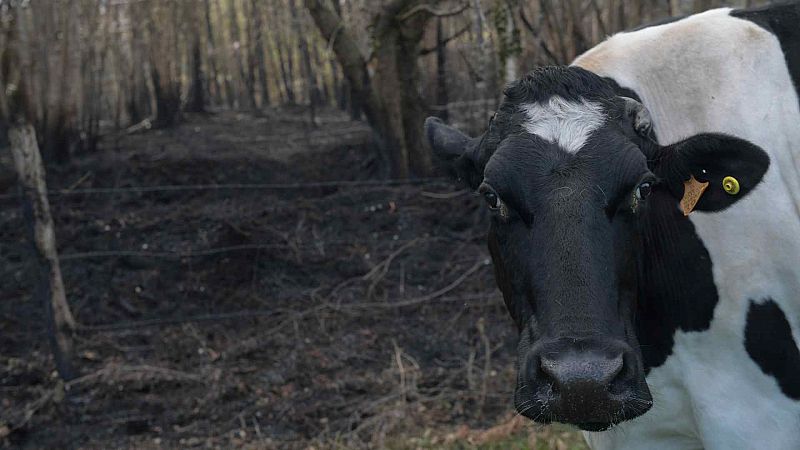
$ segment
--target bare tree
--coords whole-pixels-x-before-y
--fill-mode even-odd
[[[420,45],[426,24],[431,17],[457,14],[466,9],[464,5],[450,11],[440,11],[438,2],[428,0],[393,0],[380,9],[371,24],[375,65],[374,74],[370,74],[367,68],[368,58],[362,54],[352,31],[343,25],[341,17],[321,0],[305,0],[305,4],[325,39],[332,42],[332,46],[345,75],[364,109],[367,120],[379,136],[382,160],[388,161],[391,174],[396,177],[406,177],[412,174],[419,175],[429,174],[433,166],[422,135],[422,121],[428,109],[421,95],[421,74],[417,59],[421,50]]]
[[[293,28],[298,40],[301,59],[306,90],[309,102],[311,119],[312,124],[316,122],[315,115],[319,100],[319,88],[317,84],[316,76],[311,61],[311,56],[308,41],[303,31],[298,12],[296,7],[295,0],[288,0],[290,13],[291,15]]]
[[[73,363],[73,348],[72,337],[76,324],[67,301],[57,253],[55,232],[47,195],[44,168],[33,124],[35,106],[31,101],[32,95],[21,62],[21,54],[15,34],[20,30],[11,25],[6,36],[14,45],[8,47],[0,60],[0,73],[2,77],[0,88],[0,121],[9,124],[8,133],[22,201],[22,210],[31,246],[31,264],[36,277],[36,295],[45,312],[45,323],[58,372],[63,379],[68,380],[77,376]],[[10,19],[12,23],[20,20],[18,10],[13,10]]]
[[[258,76],[261,92],[261,106],[268,106],[270,103],[270,92],[267,74],[264,45],[264,37],[261,10],[260,6],[262,6],[260,0],[251,0],[252,21],[253,35],[253,56],[258,69]]]

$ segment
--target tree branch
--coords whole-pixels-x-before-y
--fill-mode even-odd
[[[470,23],[463,28],[452,35],[443,40],[441,43],[442,46],[446,46],[449,42],[457,38],[462,35],[470,29],[471,25]],[[425,48],[420,51],[419,55],[422,56],[429,54],[436,51],[437,47],[430,48]]]
[[[367,69],[367,62],[362,54],[352,33],[344,26],[341,18],[324,4],[323,0],[304,0],[305,5],[322,35],[329,43],[340,65],[345,76],[359,98],[362,105],[371,109],[369,100],[371,81]],[[365,111],[369,115],[374,111]]]
[[[559,64],[559,59],[554,54],[547,46],[534,25],[530,22],[525,13],[523,5],[520,5],[519,10],[519,15],[525,27],[532,35],[536,40],[540,48],[546,55],[552,63]]]
[[[421,4],[416,6],[398,17],[398,20],[403,21],[420,12],[424,11],[436,17],[450,17],[463,13],[469,6],[468,2],[455,9],[448,11],[442,11],[434,9],[430,4]]]

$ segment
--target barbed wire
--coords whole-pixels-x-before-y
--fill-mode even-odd
[[[85,188],[49,190],[47,196],[103,195],[114,194],[129,194],[163,192],[174,192],[208,190],[293,190],[323,188],[381,187],[388,186],[418,185],[451,182],[447,177],[427,177],[429,178],[407,179],[370,180],[350,180],[328,181],[296,183],[265,183],[201,184],[173,185],[139,186],[104,188]],[[0,200],[14,199],[19,197],[18,193],[0,195]]]
[[[253,309],[238,311],[170,318],[147,319],[135,321],[121,321],[109,323],[93,324],[79,324],[76,331],[83,333],[110,332],[164,326],[203,322],[213,322],[246,318],[267,317],[286,315],[286,311],[271,309]],[[395,302],[347,303],[340,304],[328,303],[323,303],[287,318],[287,320],[298,320],[315,313],[325,310],[333,312],[339,312],[366,309],[390,309],[417,306],[424,303],[445,303],[462,301],[467,302],[475,300],[487,300],[497,298],[497,292],[491,291],[482,293],[445,296],[430,295],[413,299],[399,300]]]
[[[121,250],[105,250],[60,254],[59,259],[63,261],[102,258],[133,257],[169,259],[178,259],[208,256],[239,251],[270,249],[316,249],[322,252],[327,248],[354,245],[361,243],[353,240],[344,240],[324,241],[320,240],[316,242],[293,244],[245,244],[197,250],[171,251]],[[469,241],[473,237],[445,237],[437,236],[424,239],[430,241],[452,241],[456,242]],[[387,241],[396,244],[406,244],[420,239],[391,239]]]
[[[245,244],[240,245],[199,250],[175,251],[148,251],[126,250],[91,251],[87,252],[71,253],[59,255],[59,260],[73,260],[103,258],[128,257],[156,258],[165,259],[179,259],[206,256],[239,251],[250,250],[271,249],[292,248],[292,246],[287,244]],[[304,244],[298,248],[310,247],[315,246],[312,244]],[[324,243],[325,246],[330,245],[338,245],[330,243]]]

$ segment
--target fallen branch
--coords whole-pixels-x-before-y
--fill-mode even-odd
[[[152,120],[149,118],[147,118],[142,121],[127,128],[126,131],[127,134],[134,134],[140,131],[152,129]]]

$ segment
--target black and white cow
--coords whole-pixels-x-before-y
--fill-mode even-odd
[[[539,68],[506,88],[505,99],[483,135],[472,139],[432,118],[425,123],[432,149],[449,168],[483,196],[494,213],[488,240],[497,282],[520,333],[515,404],[520,413],[538,422],[559,421],[578,425],[594,449],[800,449],[800,198],[800,3],[753,10],[716,9],[669,23],[615,35],[578,58],[572,66]]]

